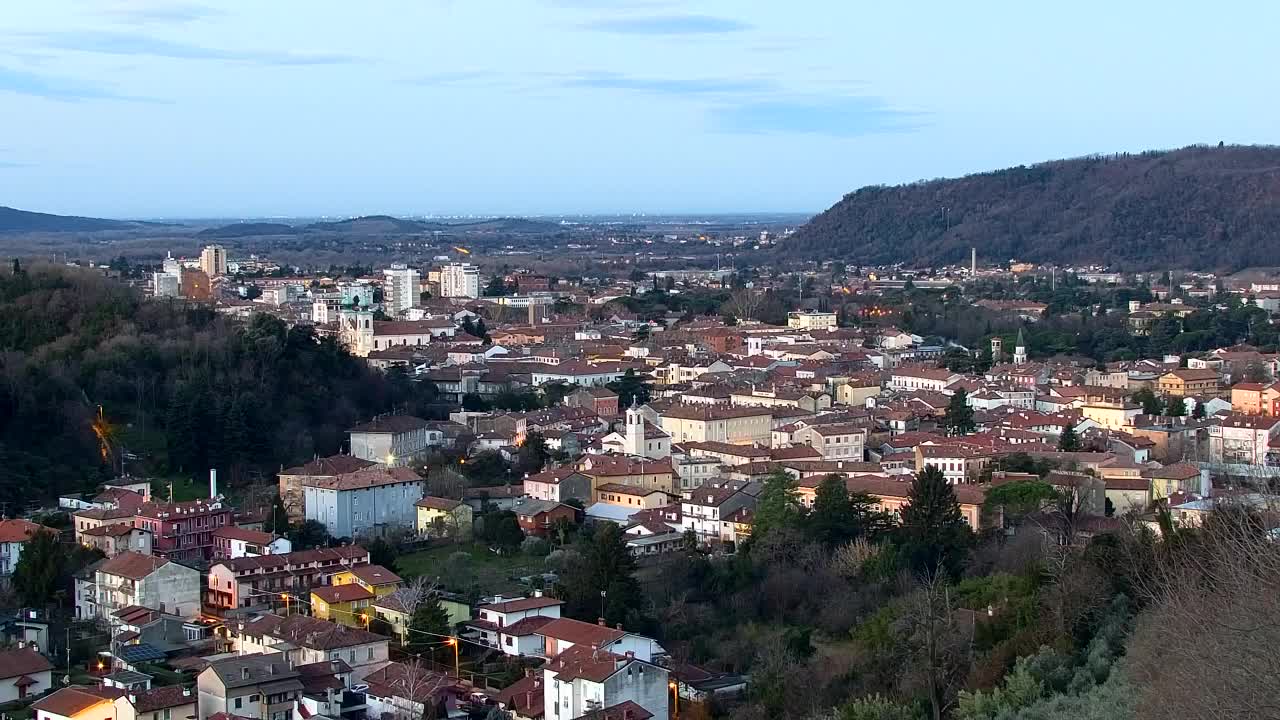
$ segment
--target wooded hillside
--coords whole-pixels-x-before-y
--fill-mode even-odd
[[[778,249],[791,257],[846,260],[862,264],[905,263],[909,266],[967,263],[971,246],[977,248],[980,264],[1002,263],[1012,259],[1035,262],[1108,263],[1127,269],[1234,269],[1270,263],[1280,249],[1280,147],[1235,146],[1222,148],[1194,147],[1172,151],[1081,158],[893,187],[873,186],[856,190],[803,227]]]
[[[435,387],[409,382],[402,374],[383,376],[346,353],[334,341],[318,339],[308,327],[287,328],[278,319],[259,315],[248,326],[228,321],[207,308],[143,299],[129,288],[89,271],[46,266],[0,273],[0,500],[15,508],[93,486],[110,475],[125,448],[140,457],[130,469],[177,476],[201,476],[215,466],[233,483],[253,472],[273,473],[283,466],[340,450],[346,428],[376,413],[398,409],[426,413]],[[98,436],[109,441],[105,456]]]

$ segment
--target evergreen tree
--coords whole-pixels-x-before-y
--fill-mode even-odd
[[[439,592],[432,590],[419,600],[410,619],[406,650],[414,654],[428,653],[441,642],[443,636],[453,635],[453,629],[450,625],[448,615],[441,604]]]
[[[908,496],[909,503],[901,512],[900,538],[904,557],[912,568],[918,572],[931,573],[940,570],[958,578],[971,537],[971,530],[962,517],[954,490],[937,467],[928,465],[916,476]]]
[[[1059,438],[1058,449],[1064,452],[1077,452],[1080,448],[1080,440],[1077,433],[1072,425],[1067,425],[1062,432]]]
[[[1184,398],[1172,397],[1167,403],[1165,409],[1165,415],[1172,417],[1183,417],[1186,413]]]
[[[32,607],[44,607],[54,600],[58,591],[62,588],[62,581],[66,575],[67,559],[58,541],[57,532],[37,532],[35,536],[23,543],[22,552],[16,565],[13,576],[13,585],[24,605]]]
[[[1195,419],[1204,419],[1206,416],[1207,410],[1204,402],[1199,402],[1198,400],[1191,416]]]
[[[266,520],[264,527],[267,532],[282,535],[287,534],[289,527],[288,516],[281,497],[277,491],[273,498],[271,511]]]
[[[640,587],[634,576],[636,562],[626,544],[626,537],[618,525],[607,521],[597,528],[585,550],[582,560],[567,569],[557,587],[557,595],[566,601],[565,610],[567,615],[586,621],[594,620],[600,617],[603,601],[604,618],[609,625],[626,622],[634,624],[644,601]]]
[[[967,392],[962,388],[958,388],[949,401],[945,413],[943,424],[951,435],[961,435],[972,433],[976,428],[973,409],[967,404]]]
[[[380,565],[394,572],[398,571],[395,560],[397,552],[395,547],[383,538],[379,537],[370,542],[366,548],[370,555],[370,563],[376,565]]]
[[[856,531],[854,511],[843,475],[832,474],[824,478],[816,489],[814,505],[806,520],[806,528],[811,536],[819,542],[829,545],[839,544],[853,538]]]
[[[777,470],[766,479],[758,497],[753,521],[751,538],[753,542],[765,536],[772,530],[796,526],[801,518],[800,506],[794,480],[791,475],[783,470]]]
[[[547,460],[550,456],[545,439],[541,433],[535,431],[527,434],[518,451],[514,469],[518,476],[522,477],[526,474],[532,474],[540,472],[545,465]]]
[[[1159,396],[1158,396],[1149,388],[1142,388],[1134,393],[1130,398],[1136,403],[1141,405],[1143,409],[1143,413],[1147,415],[1161,415],[1164,409],[1164,404]]]

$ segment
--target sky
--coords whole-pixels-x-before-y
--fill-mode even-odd
[[[47,212],[113,217],[229,217],[469,214],[816,212],[863,185],[901,183],[1080,155],[1179,147],[1193,143],[1280,143],[1280,51],[1274,41],[1280,2],[950,2],[839,0],[301,0],[41,0],[6,3],[0,18],[0,205]]]

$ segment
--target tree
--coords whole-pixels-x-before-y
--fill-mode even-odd
[[[294,550],[304,550],[328,546],[331,538],[327,526],[317,520],[307,520],[293,529],[288,533]]]
[[[651,396],[651,387],[644,379],[637,375],[633,369],[628,369],[622,378],[607,384],[606,387],[616,393],[619,397],[619,408],[630,407],[634,404],[641,405],[648,403]]]
[[[504,296],[510,294],[510,289],[505,282],[501,275],[494,275],[484,289],[482,294],[486,297],[491,297]]]
[[[276,492],[273,497],[271,510],[264,524],[264,528],[267,532],[280,535],[288,534],[289,526],[288,516],[283,504],[280,494]]]
[[[1205,419],[1207,411],[1205,403],[1198,401],[1195,406],[1192,415],[1193,419]]]
[[[44,607],[52,602],[59,591],[64,589],[63,582],[67,575],[67,557],[58,541],[57,533],[52,531],[41,531],[25,542],[13,575],[13,583],[24,605],[32,607]]]
[[[1144,415],[1161,415],[1164,409],[1164,405],[1160,397],[1155,394],[1150,388],[1142,388],[1134,393],[1131,397],[1132,401],[1142,406]]]
[[[370,563],[376,565],[380,565],[394,572],[398,571],[395,560],[398,550],[382,537],[379,537],[370,542],[366,547],[370,555]]]
[[[1182,417],[1186,415],[1185,399],[1178,397],[1170,397],[1165,408],[1165,414],[1170,417]]]
[[[905,557],[909,565],[918,572],[933,574],[941,571],[958,578],[971,538],[971,530],[964,520],[953,489],[937,466],[929,465],[916,475],[908,496],[908,505],[901,511],[900,542]]]
[[[972,433],[976,428],[973,408],[967,403],[967,392],[962,388],[958,388],[949,400],[942,423],[951,435],[962,435]]]
[[[1059,438],[1058,449],[1064,452],[1077,452],[1080,448],[1080,440],[1073,425],[1068,424],[1063,430]]]
[[[845,542],[853,538],[854,526],[853,508],[845,482],[844,476],[832,474],[823,479],[816,489],[813,508],[805,519],[806,529],[815,540],[829,546]]]
[[[493,547],[504,553],[511,553],[517,551],[525,536],[523,531],[514,512],[507,510],[489,512],[482,516],[481,529],[479,537]]]
[[[1002,511],[1006,522],[1016,527],[1029,514],[1039,510],[1047,503],[1057,499],[1057,494],[1053,486],[1040,480],[1018,480],[993,486],[987,492],[984,499],[984,506],[991,511]]]
[[[484,412],[490,409],[489,403],[481,396],[475,393],[465,393],[461,400],[461,406],[464,411],[471,412]]]
[[[528,432],[518,450],[514,469],[518,476],[537,473],[543,469],[550,455],[545,439],[539,431]]]
[[[634,576],[636,566],[634,558],[626,544],[626,537],[617,524],[606,522],[598,526],[580,561],[572,565],[563,573],[556,594],[565,600],[565,614],[586,621],[603,617],[609,625],[635,621],[643,602],[640,587]]]
[[[800,506],[794,478],[784,470],[779,469],[766,478],[758,498],[752,528],[751,541],[755,543],[774,530],[797,527],[801,516]]]

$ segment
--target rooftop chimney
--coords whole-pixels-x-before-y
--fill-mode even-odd
[[[128,700],[130,704],[136,706],[137,704],[137,698],[135,694],[131,693],[128,696]]]
[[[210,498],[217,498],[217,473],[216,469],[211,468],[209,473],[210,493]]]
[[[623,629],[623,624],[620,622],[615,625],[617,630],[622,631]]]
[[[241,679],[246,681],[249,677],[249,667],[241,667]]]
[[[607,623],[605,618],[601,617],[597,620],[598,625],[602,627],[607,627]]]

